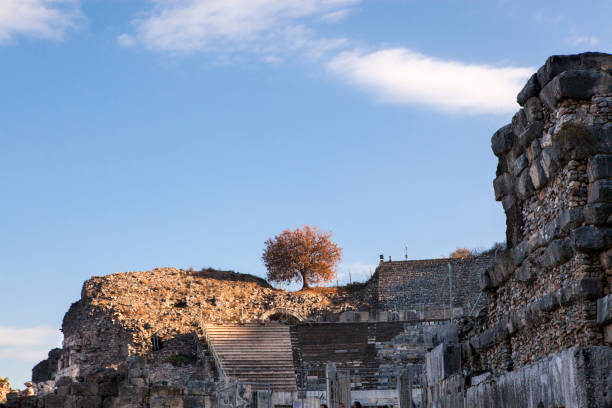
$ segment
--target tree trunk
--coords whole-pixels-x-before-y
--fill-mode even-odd
[[[301,289],[302,290],[309,289],[309,286],[306,280],[306,277],[304,273],[302,273],[303,285]]]

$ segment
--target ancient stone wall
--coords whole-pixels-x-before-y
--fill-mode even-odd
[[[57,379],[55,387],[45,392],[40,392],[35,395],[29,395],[23,392],[17,392],[9,393],[5,404],[0,403],[1,408],[63,408],[67,407],[80,408],[164,408],[171,407],[190,408],[211,407],[215,388],[215,382],[193,379],[183,384],[174,383],[166,379],[154,381],[151,377],[151,372],[156,370],[147,363],[147,359],[143,357],[130,357],[115,369],[102,369],[76,381],[69,377],[61,377]]]
[[[377,308],[381,310],[413,310],[418,312],[428,310],[435,310],[439,311],[437,318],[449,318],[451,286],[452,280],[452,307],[460,309],[459,314],[468,313],[471,309],[476,309],[475,303],[478,299],[480,305],[487,305],[483,296],[479,300],[480,288],[480,276],[482,272],[493,264],[495,257],[494,253],[484,255],[461,259],[441,259],[397,261],[381,262],[377,268],[370,285],[373,285],[376,293]],[[451,264],[451,276],[449,281],[448,264]]]
[[[441,366],[460,357],[461,365],[457,370],[437,375],[435,370],[429,370],[429,407],[497,407],[503,401],[507,407],[595,407],[612,406],[611,382],[612,330],[612,149],[612,54],[587,53],[578,55],[551,57],[531,78],[518,96],[518,102],[522,107],[509,124],[493,134],[492,148],[499,161],[494,186],[495,198],[502,203],[506,213],[508,250],[500,253],[496,264],[481,275],[481,288],[487,292],[489,304],[488,313],[481,325],[460,328],[460,346],[428,355]]]
[[[484,353],[486,361],[497,369],[504,369],[525,364],[574,345],[598,345],[603,343],[603,333],[596,321],[596,300],[611,291],[612,277],[609,262],[612,243],[611,215],[612,201],[612,55],[588,53],[576,56],[552,57],[530,80],[518,98],[523,108],[514,116],[511,124],[500,129],[492,138],[492,147],[499,160],[494,186],[496,199],[502,202],[507,216],[507,236],[509,249],[495,266],[484,275],[483,287],[489,294],[488,331],[473,342],[480,348],[492,348]]]

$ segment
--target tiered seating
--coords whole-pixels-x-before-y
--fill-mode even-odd
[[[336,362],[339,366],[366,367],[378,367],[376,343],[391,341],[396,336],[402,332],[404,324],[400,322],[370,323],[364,322],[362,323],[326,323],[298,326],[297,331],[303,362],[311,366],[323,365],[330,361]]]
[[[207,324],[206,329],[207,338],[220,359],[221,366],[226,376],[242,381],[270,384],[275,391],[295,391],[297,387],[289,326],[277,324],[247,324],[243,325],[233,324]]]

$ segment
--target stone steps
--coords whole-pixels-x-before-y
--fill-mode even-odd
[[[208,324],[205,329],[208,338],[220,360],[225,375],[240,381],[270,384],[273,390],[280,391],[293,391],[297,389],[292,347],[289,327],[277,324],[270,324],[266,325],[256,324],[235,325],[231,324]]]

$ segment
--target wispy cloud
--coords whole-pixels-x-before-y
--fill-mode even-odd
[[[321,20],[322,20],[328,23],[336,23],[341,21],[347,18],[351,13],[355,11],[355,9],[352,9],[346,8],[327,13],[321,16]]]
[[[597,36],[581,35],[573,35],[567,38],[567,43],[574,46],[578,47],[585,46],[595,46],[599,44],[601,40]]]
[[[516,95],[533,71],[531,67],[498,66],[467,63],[430,57],[405,48],[384,49],[374,52],[350,51],[355,45],[347,38],[322,38],[315,30],[317,22],[337,22],[347,17],[362,0],[151,0],[152,8],[133,23],[134,32],[121,34],[116,40],[122,47],[141,46],[151,50],[173,54],[209,53],[222,63],[244,59],[245,53],[255,54],[258,60],[270,64],[279,64],[295,55],[318,61],[343,80],[368,89],[382,101],[391,103],[425,105],[441,110],[474,113],[506,113],[516,110]]]
[[[57,329],[46,327],[21,328],[6,326],[0,326],[0,359],[9,359],[18,360],[30,363],[34,363],[45,359],[49,350],[53,348],[61,345],[61,332]]]
[[[0,44],[12,42],[19,36],[25,36],[44,39],[60,40],[68,29],[75,27],[81,15],[79,5],[79,0],[0,0]]]
[[[332,72],[351,83],[368,89],[384,102],[399,104],[420,104],[443,110],[482,113],[507,113],[517,109],[516,96],[534,69],[530,67],[514,67],[510,66],[500,67],[488,65],[470,64],[430,57],[404,48],[395,48],[366,53],[357,51],[340,53],[329,62],[328,67]]]
[[[197,51],[224,51],[241,50],[269,53],[270,49],[285,47],[305,48],[314,43],[314,47],[320,49],[330,45],[326,40],[316,40],[311,31],[303,26],[304,20],[341,10],[362,0],[153,0],[153,8],[144,18],[134,21],[136,31],[132,34],[123,34],[117,39],[123,46],[138,43],[151,50],[181,53],[189,53]],[[298,38],[298,43],[287,41]],[[322,47],[320,41],[326,42]]]

